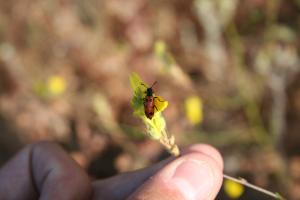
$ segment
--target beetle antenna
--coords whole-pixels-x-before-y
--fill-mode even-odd
[[[151,89],[157,82],[156,80],[151,86]]]

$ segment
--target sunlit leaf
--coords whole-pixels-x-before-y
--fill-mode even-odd
[[[143,99],[144,99],[146,95],[145,96],[146,87],[149,87],[144,83],[143,83],[139,76],[135,73],[132,73],[130,76],[130,81],[133,92],[133,96],[131,102],[131,104],[134,110],[134,115],[141,117],[145,116],[143,104]],[[145,86],[141,85],[144,84],[145,84]]]

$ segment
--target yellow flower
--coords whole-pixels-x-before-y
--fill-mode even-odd
[[[203,118],[203,106],[201,98],[197,96],[189,96],[185,101],[185,113],[188,120],[193,124],[198,124],[202,122]]]
[[[64,78],[60,76],[56,75],[52,76],[51,75],[48,79],[47,84],[47,88],[49,92],[49,94],[53,95],[54,96],[60,95],[61,94],[65,91],[66,87],[66,82]]]
[[[236,182],[229,180],[225,180],[224,183],[224,188],[225,192],[230,198],[234,199],[238,199],[244,192],[244,186]]]
[[[154,108],[154,115],[150,120],[146,115],[144,109],[144,100],[146,96],[146,91],[149,86],[143,82],[140,78],[135,72],[130,75],[130,81],[133,92],[133,97],[131,101],[131,104],[134,110],[134,114],[142,119],[146,126],[147,130],[147,135],[151,138],[159,141],[169,152],[175,156],[177,156],[180,154],[179,149],[175,142],[175,139],[173,135],[168,135],[166,129],[166,123],[164,118],[161,113],[168,105],[168,102],[161,97],[153,94],[154,98],[154,104],[156,108]]]

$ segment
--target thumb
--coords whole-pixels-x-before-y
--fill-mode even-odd
[[[167,200],[213,200],[220,189],[222,182],[222,168],[220,165],[220,157],[215,158],[211,155],[204,154],[200,152],[192,152],[178,158],[170,163],[160,170],[157,174],[152,177],[133,193],[128,199],[131,200],[150,200],[154,199]]]

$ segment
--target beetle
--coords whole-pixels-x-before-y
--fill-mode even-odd
[[[155,105],[154,100],[159,97],[156,97],[153,95],[154,91],[153,92],[153,87],[157,82],[156,80],[152,85],[151,87],[147,87],[145,84],[141,83],[141,84],[147,88],[146,92],[145,90],[146,96],[147,97],[143,98],[144,109],[145,115],[148,117],[146,118],[152,119],[152,118],[154,115],[154,109],[158,110],[156,106]]]

